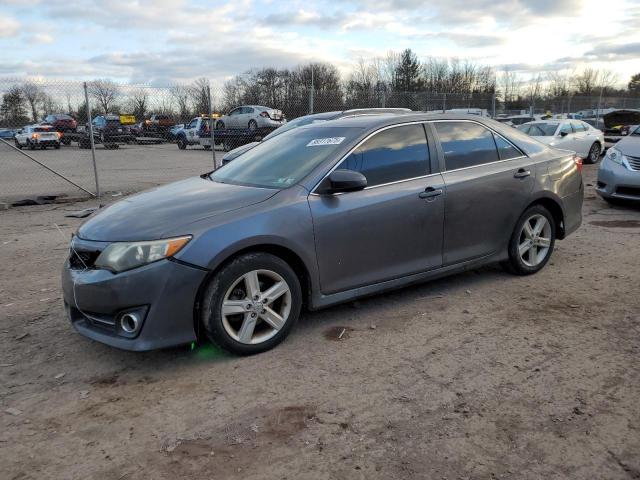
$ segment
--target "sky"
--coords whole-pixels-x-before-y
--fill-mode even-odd
[[[550,72],[579,70],[588,67],[615,71],[619,85],[626,85],[631,75],[640,72],[640,0],[349,0],[335,1],[237,0],[233,1],[171,0],[85,0],[0,0],[0,77],[59,78],[77,80],[109,78],[115,81],[163,86],[205,77],[217,83],[250,69],[268,66],[291,67],[311,61],[327,61],[335,64],[345,77],[360,58],[386,57],[387,52],[411,48],[421,60],[430,57],[455,57],[493,66],[498,71],[508,68],[524,77]]]

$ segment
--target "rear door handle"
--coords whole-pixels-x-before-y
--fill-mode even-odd
[[[442,194],[444,190],[440,189],[437,189],[433,187],[427,187],[424,191],[419,193],[419,198],[424,199],[428,199],[436,197]]]
[[[522,168],[521,168],[514,174],[514,178],[525,178],[531,175],[531,172]]]

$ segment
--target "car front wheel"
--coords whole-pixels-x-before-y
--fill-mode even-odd
[[[236,258],[220,270],[206,288],[202,304],[202,322],[209,339],[226,350],[239,355],[248,355],[262,352],[271,349],[285,339],[297,321],[301,310],[302,297],[300,284],[297,276],[288,264],[278,257],[265,253],[250,253]]]
[[[589,151],[588,155],[586,159],[586,163],[593,164],[597,163],[600,157],[601,153],[601,147],[599,143],[595,142],[591,147]]]
[[[509,260],[503,263],[504,267],[512,273],[519,275],[527,275],[535,273],[543,268],[552,254],[555,242],[556,230],[555,222],[549,211],[541,205],[534,205],[526,210],[521,216],[511,237],[509,245]]]

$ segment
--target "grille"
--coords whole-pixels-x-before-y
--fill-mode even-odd
[[[640,171],[640,157],[635,157],[626,155],[627,159],[629,165],[631,169],[636,171]]]
[[[89,268],[93,268],[96,260],[100,253],[99,251],[87,251],[71,250],[69,260],[70,267],[73,269],[77,269],[81,270]]]
[[[616,188],[616,193],[618,194],[628,196],[632,196],[639,197],[640,199],[640,188],[629,187],[625,187],[621,186]]]

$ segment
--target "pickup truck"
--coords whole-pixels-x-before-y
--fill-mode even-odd
[[[176,136],[176,141],[178,148],[184,150],[190,145],[200,145],[200,137],[210,136],[210,121],[208,116],[200,116],[192,119],[183,129],[179,130]],[[209,145],[204,148],[211,148],[211,146]]]
[[[163,114],[154,114],[148,119],[143,122],[142,127],[143,132],[147,133],[154,133],[163,135],[167,133],[170,128],[174,125],[174,121],[169,115]]]

